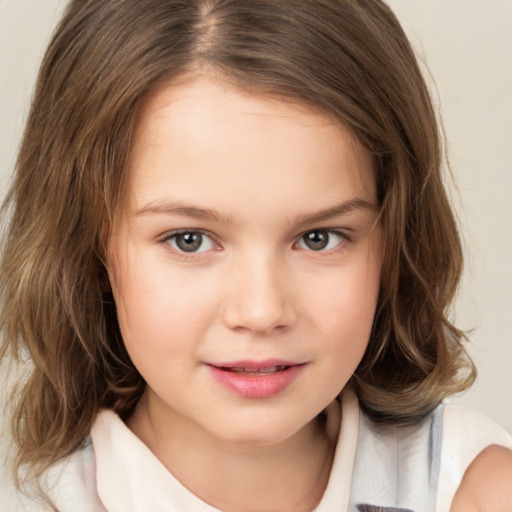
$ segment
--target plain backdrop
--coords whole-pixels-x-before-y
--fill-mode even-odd
[[[512,306],[512,162],[512,0],[388,0],[402,22],[429,74],[436,81],[431,90],[442,113],[449,146],[448,151],[458,190],[452,191],[463,227],[467,257],[463,286],[454,312],[458,325],[471,330],[471,351],[479,370],[478,380],[469,392],[454,400],[485,412],[512,432],[512,341],[511,328]],[[4,193],[11,172],[28,107],[38,66],[53,28],[66,2],[62,0],[0,0],[0,194]]]

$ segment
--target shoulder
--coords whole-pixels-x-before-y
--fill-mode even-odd
[[[504,478],[510,488],[511,479],[510,470],[507,466],[510,462],[510,449],[512,449],[512,438],[510,434],[493,420],[482,413],[466,408],[454,405],[446,405],[443,412],[443,431],[439,479],[438,510],[449,510],[451,505],[457,506],[454,496],[468,496],[467,492],[468,486],[473,485],[473,492],[482,493],[485,485],[489,486],[490,479],[487,475],[484,479],[485,471],[494,478]],[[467,512],[481,510],[464,507],[460,510]],[[495,473],[482,468],[494,466]],[[475,487],[473,482],[477,479],[481,480],[479,486]]]
[[[51,510],[82,512],[101,512],[105,511],[97,495],[96,486],[94,453],[89,440],[85,446],[53,464],[43,473],[39,482],[28,481],[22,491],[16,488],[12,479],[3,478],[0,482],[0,494],[2,498],[0,505],[0,510],[6,510],[20,512],[45,512]]]
[[[493,445],[483,450],[474,460],[466,471],[452,504],[451,512],[484,512],[489,511],[496,512],[501,511],[505,512],[512,510],[512,451],[501,446]]]
[[[82,512],[96,512],[104,510],[97,493],[95,453],[89,438],[85,446],[58,462],[47,471],[44,481],[44,488],[47,492],[48,497],[58,510],[74,510]]]

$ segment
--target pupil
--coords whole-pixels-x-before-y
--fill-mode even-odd
[[[328,244],[329,240],[329,234],[325,231],[314,231],[304,235],[304,240],[306,244],[310,249],[315,250],[321,250],[325,248]]]
[[[202,237],[201,233],[186,233],[179,235],[176,239],[176,244],[182,251],[187,252],[193,252],[200,248],[202,241]]]

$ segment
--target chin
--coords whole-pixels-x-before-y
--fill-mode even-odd
[[[253,419],[249,421],[235,421],[231,418],[228,430],[223,430],[216,435],[221,441],[238,446],[255,447],[265,447],[278,445],[292,438],[312,423],[311,421],[306,423],[286,422],[281,418],[276,421],[275,416],[266,415],[267,417],[260,419]]]

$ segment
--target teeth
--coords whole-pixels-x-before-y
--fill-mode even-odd
[[[289,367],[285,365],[277,365],[271,367],[256,369],[248,369],[241,367],[235,367],[225,368],[225,370],[230,371],[235,373],[252,374],[256,375],[261,374],[269,374],[278,372],[279,371],[283,371]]]

